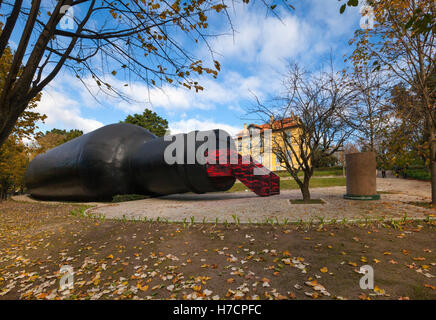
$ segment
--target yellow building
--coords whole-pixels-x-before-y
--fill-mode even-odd
[[[290,139],[299,133],[299,131],[296,119],[294,116],[280,120],[275,120],[271,117],[270,122],[261,125],[255,124],[244,124],[244,129],[236,134],[235,141],[238,152],[243,155],[251,155],[255,161],[260,163],[271,171],[275,171],[286,170],[285,164],[280,162],[276,154],[278,149],[285,153],[287,149],[284,145],[283,138],[283,131]],[[293,162],[295,162],[295,158],[289,150],[287,157]]]

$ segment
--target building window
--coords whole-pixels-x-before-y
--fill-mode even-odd
[[[279,157],[276,155],[275,154],[275,159],[276,169],[274,170],[278,171],[282,170],[281,163]]]
[[[242,152],[242,142],[240,138],[238,141],[238,152]]]

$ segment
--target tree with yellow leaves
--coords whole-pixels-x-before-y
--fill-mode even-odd
[[[436,27],[434,23],[436,14],[436,5],[434,0],[377,0],[368,2],[370,7],[370,13],[374,19],[374,25],[365,29],[357,30],[351,43],[356,46],[351,58],[357,70],[370,65],[374,70],[380,70],[396,84],[401,83],[416,94],[416,103],[408,107],[414,108],[425,117],[426,131],[429,141],[430,150],[429,154],[432,177],[432,202],[436,205],[436,75],[436,40],[435,35]]]
[[[6,198],[9,193],[17,191],[23,191],[24,187],[24,175],[29,159],[29,148],[24,144],[23,139],[31,139],[39,136],[34,132],[38,129],[37,125],[38,121],[43,121],[47,116],[32,111],[40,100],[41,94],[38,94],[35,98],[31,100],[23,114],[19,118],[10,135],[6,140],[4,144],[0,146],[0,201]],[[2,86],[7,73],[8,67],[12,62],[12,55],[10,49],[6,48],[5,53],[0,59],[0,89]]]

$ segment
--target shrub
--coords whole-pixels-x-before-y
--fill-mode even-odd
[[[148,196],[136,194],[126,194],[124,195],[115,195],[112,200],[112,202],[122,202],[139,200],[148,198]]]
[[[405,172],[408,178],[411,178],[419,180],[430,181],[431,179],[431,174],[424,168],[419,169],[415,168],[416,169],[407,169],[406,172]]]

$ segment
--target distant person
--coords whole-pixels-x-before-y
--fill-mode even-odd
[[[404,169],[403,170],[402,174],[404,179],[407,179],[407,172],[409,168],[408,164],[406,164]]]
[[[401,169],[399,166],[394,166],[393,168],[395,176],[397,177],[395,178],[399,178],[399,173]]]
[[[384,167],[381,168],[382,178],[386,178],[386,171]]]

